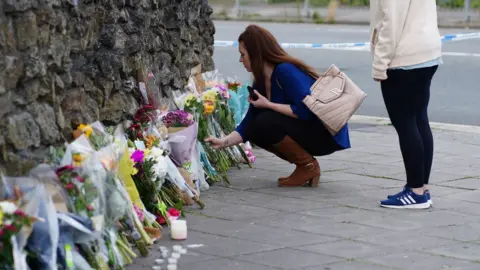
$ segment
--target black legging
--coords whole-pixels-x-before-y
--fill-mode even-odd
[[[323,124],[318,120],[303,121],[298,119],[293,118],[271,110],[262,110],[253,118],[247,124],[245,133],[246,139],[260,147],[267,150],[272,149],[273,145],[277,144],[283,140],[285,136],[289,136],[303,148],[313,156],[322,156],[330,154],[341,149]]]
[[[398,134],[401,150],[406,171],[407,181],[407,186],[411,188],[419,188],[428,183],[430,175],[432,164],[434,148],[433,138],[429,122],[427,109],[429,102],[431,81],[438,67],[438,66],[408,70],[396,69],[387,71],[388,79],[381,82],[382,95],[391,121]]]

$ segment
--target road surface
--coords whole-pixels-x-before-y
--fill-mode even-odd
[[[480,39],[468,40],[444,43],[443,47],[444,57],[444,64],[439,68],[432,84],[431,92],[430,113],[430,120],[434,122],[473,125],[480,126],[480,53]],[[357,112],[358,115],[385,117],[387,116],[380,90],[380,86],[371,79],[371,60],[369,51],[353,51],[298,49],[288,49],[289,53],[305,61],[321,72],[334,63],[349,75],[368,95],[367,99]],[[279,42],[300,43],[329,43],[362,42],[368,41],[369,35],[369,28],[364,26],[289,24],[257,23],[272,32],[277,38]],[[216,67],[224,76],[237,76],[242,82],[251,78],[244,69],[242,64],[238,62],[239,56],[237,48],[231,47],[215,47],[214,59]],[[235,40],[249,23],[243,22],[215,21],[216,31],[215,40]],[[455,29],[440,30],[442,35],[460,33],[476,32],[475,30]]]

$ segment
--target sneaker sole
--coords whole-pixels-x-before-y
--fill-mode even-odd
[[[395,209],[427,209],[431,207],[431,203],[427,202],[425,203],[419,204],[405,205],[401,206],[393,205],[386,205],[380,204],[381,207]]]

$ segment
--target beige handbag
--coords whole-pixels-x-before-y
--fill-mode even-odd
[[[332,135],[337,134],[346,124],[367,96],[354,82],[335,65],[331,65],[324,74],[321,74],[316,81],[310,88],[311,94],[304,98],[303,103],[321,120]],[[281,89],[283,89],[279,83],[277,78],[277,83]]]
[[[303,102],[325,125],[332,135],[338,133],[346,124],[367,96],[352,80],[335,65],[331,65],[324,74],[321,74],[314,84],[310,87],[311,94],[305,97]]]

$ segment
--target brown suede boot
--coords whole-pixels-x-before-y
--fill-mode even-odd
[[[265,148],[265,150],[275,155],[279,158],[288,162],[290,163],[292,163],[288,160],[280,153],[273,147],[268,147],[270,148]],[[278,182],[282,181],[288,178],[288,176],[284,177],[280,177],[278,178]]]
[[[313,187],[317,187],[319,182],[320,174],[320,169],[318,163],[318,161],[293,140],[289,137],[287,135],[282,141],[274,146],[276,150],[290,162],[296,164],[296,168],[292,174],[284,180],[279,181],[279,186],[288,187],[303,186],[307,185]]]

